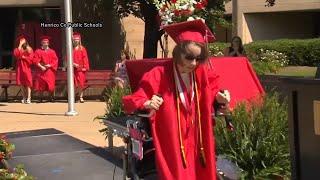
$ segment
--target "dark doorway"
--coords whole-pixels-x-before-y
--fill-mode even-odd
[[[56,51],[60,61],[62,57],[61,38],[62,40],[60,29],[45,29],[40,27],[40,22],[61,22],[60,8],[56,7],[45,8],[39,7],[23,7],[21,8],[0,8],[0,65],[0,69],[11,69],[15,67],[14,59],[12,53],[16,45],[15,39],[17,35],[22,33],[27,35],[29,43],[32,47],[34,49],[38,48],[40,45],[39,37],[42,35],[46,35],[53,36],[53,40],[51,46]]]
[[[17,12],[18,12],[17,8],[1,8],[0,11],[0,24],[1,22],[0,31],[0,68],[11,68],[12,66],[12,49],[14,45],[15,30],[17,18],[18,17]]]
[[[314,28],[315,26],[314,31],[314,37],[316,38],[320,38],[320,20],[319,22],[320,16],[320,12],[316,12],[314,15],[314,19],[313,17],[314,21],[314,26],[315,24]]]

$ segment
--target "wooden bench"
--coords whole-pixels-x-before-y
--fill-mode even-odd
[[[113,74],[114,73],[110,70],[91,70],[86,73],[86,89],[90,87],[106,87],[109,85],[110,85]],[[58,71],[56,75],[56,85],[66,85],[67,87],[67,71]]]
[[[5,96],[5,99],[7,102],[8,98],[8,88],[11,86],[16,86],[16,72],[14,71],[7,70],[9,71],[3,70],[5,71],[0,71],[0,87],[4,89],[4,91],[3,92]]]
[[[86,75],[87,79],[86,85],[87,85],[85,89],[89,88],[90,87],[106,87],[110,85],[111,85],[113,74],[114,73],[110,70],[90,70],[92,71],[88,71]],[[0,71],[0,87],[4,88],[4,90],[5,100],[8,101],[8,88],[11,86],[16,86],[16,75],[15,71]],[[56,86],[67,86],[67,73],[66,71],[62,71],[58,70],[56,76]],[[15,96],[19,96],[20,90],[17,95]]]

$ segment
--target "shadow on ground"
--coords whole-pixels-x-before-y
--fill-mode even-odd
[[[34,113],[19,111],[1,111],[0,109],[0,113],[4,113],[17,114],[22,114],[35,115],[44,116],[42,115],[55,116],[65,116],[65,114],[61,113]]]
[[[123,178],[122,163],[121,159],[113,155],[110,150],[99,147],[97,147],[72,137],[59,130],[53,129],[40,129],[42,130],[37,130],[17,132],[12,132],[6,133],[9,139],[16,147],[12,159],[8,161],[12,168],[13,167],[22,163],[29,174],[39,179],[54,180],[70,179],[85,180],[90,179],[105,180],[106,178],[119,180]],[[120,151],[120,148],[113,150]]]

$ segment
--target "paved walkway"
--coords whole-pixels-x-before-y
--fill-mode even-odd
[[[67,102],[57,102],[55,103],[35,103],[27,105],[28,104],[12,103],[0,103],[0,133],[42,129],[53,128],[64,132],[69,135],[98,147],[106,147],[107,142],[102,134],[97,131],[105,127],[97,121],[93,121],[94,118],[99,115],[103,115],[105,110],[105,102],[96,102],[76,103],[75,108],[79,114],[78,116],[70,117],[64,116],[64,114],[67,110]],[[122,146],[122,141],[118,138],[114,138],[114,146]]]

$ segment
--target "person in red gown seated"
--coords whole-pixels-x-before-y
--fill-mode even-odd
[[[32,65],[33,61],[33,50],[29,45],[25,36],[24,35],[20,35],[17,39],[18,47],[14,49],[14,53],[13,53],[16,59],[16,81],[17,85],[20,85],[22,90],[22,94],[23,98],[21,102],[25,104],[30,104],[31,102],[31,94],[32,80],[32,76],[30,66]]]
[[[86,73],[89,69],[89,61],[86,48],[82,45],[81,41],[81,37],[80,33],[75,32],[73,35],[73,43],[74,47],[73,52],[73,57],[74,77],[75,87],[79,89],[79,99],[81,103],[84,103],[83,95],[86,81]]]
[[[208,62],[208,51],[206,47],[206,42],[210,42],[214,40],[214,36],[205,24],[200,20],[194,20],[165,26],[164,29],[173,39],[177,44],[173,51],[173,59],[162,66],[158,66],[145,73],[139,84],[139,88],[133,94],[123,97],[123,103],[126,113],[132,113],[138,110],[150,110],[154,114],[150,119],[152,134],[155,150],[157,173],[157,179],[164,180],[216,180],[215,144],[212,114],[214,101],[224,104],[228,104],[231,99],[220,92],[218,80],[218,76],[211,67]]]
[[[42,102],[43,93],[48,91],[51,95],[51,99],[53,102],[53,95],[55,88],[55,80],[58,63],[58,59],[55,51],[49,47],[50,40],[49,42],[50,37],[46,36],[42,36],[41,39],[41,48],[40,48],[35,51],[34,58],[34,62],[36,66],[34,85],[34,89],[40,93],[41,98],[40,102]]]

